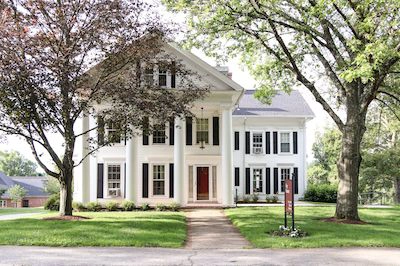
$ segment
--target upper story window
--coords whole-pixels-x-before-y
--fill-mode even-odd
[[[110,122],[108,123],[107,124],[106,130],[108,141],[111,143],[120,143],[121,141],[121,134],[119,126],[116,124],[118,123]]]
[[[117,164],[113,165],[108,165],[107,170],[107,182],[108,184],[107,189],[107,195],[110,197],[117,197],[121,196],[121,166]]]
[[[198,144],[202,141],[204,141],[205,145],[209,143],[209,122],[208,118],[197,118],[196,123],[196,143]]]
[[[153,165],[153,195],[164,195],[165,193],[165,166],[163,165]]]
[[[146,85],[153,85],[154,81],[154,73],[153,68],[145,68],[144,79]]]
[[[256,154],[261,154],[263,151],[263,134],[261,133],[253,133],[253,153]]]
[[[262,169],[253,169],[253,193],[257,193],[262,192],[263,183],[262,176]]]
[[[159,86],[163,87],[167,86],[167,70],[164,68],[160,67],[159,69],[158,76]]]
[[[280,191],[283,192],[285,192],[285,180],[291,179],[290,178],[290,168],[281,168],[281,177],[280,184],[281,182],[281,187]]]
[[[280,152],[283,153],[289,153],[290,151],[290,133],[288,132],[284,132],[280,133]]]
[[[153,133],[153,144],[165,144],[166,140],[166,138],[165,125],[161,125],[156,127]]]

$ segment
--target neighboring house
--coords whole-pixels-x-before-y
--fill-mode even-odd
[[[43,206],[45,202],[49,196],[44,190],[44,186],[47,181],[47,177],[39,176],[23,176],[7,177],[4,173],[0,172],[0,189],[7,189],[17,184],[21,186],[27,190],[27,193],[23,200],[17,204],[17,207],[38,207]],[[0,197],[0,207],[16,207],[16,203],[12,202],[7,192]]]
[[[146,203],[152,204],[177,202],[183,206],[211,205],[216,206],[233,206],[236,189],[239,195],[258,193],[265,199],[265,195],[277,193],[282,197],[282,178],[295,177],[296,198],[303,195],[306,184],[305,157],[306,122],[314,116],[299,92],[294,91],[289,95],[280,92],[274,98],[271,105],[265,105],[253,98],[253,91],[246,91],[231,79],[226,68],[214,68],[189,52],[181,50],[174,45],[165,44],[165,51],[174,55],[202,77],[202,81],[211,87],[209,95],[203,100],[196,102],[192,110],[196,117],[176,118],[162,129],[149,136],[139,136],[127,141],[120,137],[113,146],[101,147],[97,153],[87,157],[74,173],[74,201],[82,202],[131,199],[137,204]],[[79,161],[87,151],[88,144],[80,138],[74,160]],[[96,126],[97,120],[93,115],[82,119],[82,131]],[[160,73],[155,69],[153,76],[154,80],[161,80],[161,75],[168,75],[162,79],[167,87],[171,87],[171,81],[176,79],[168,74]],[[105,133],[112,133],[112,127],[106,124]],[[96,132],[91,132],[91,138],[97,138]]]

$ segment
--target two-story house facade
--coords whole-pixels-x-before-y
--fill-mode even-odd
[[[236,189],[240,195],[256,193],[268,194],[265,184],[276,186],[273,180],[276,167],[279,172],[289,169],[287,175],[297,172],[298,194],[302,195],[305,185],[305,122],[312,117],[312,113],[299,93],[295,92],[290,96],[286,94],[279,94],[282,102],[290,98],[292,104],[302,105],[305,110],[292,116],[279,117],[268,111],[270,107],[262,104],[253,98],[265,112],[261,114],[248,114],[243,111],[252,94],[233,81],[226,72],[220,72],[189,52],[168,44],[165,49],[167,53],[172,53],[198,74],[204,83],[209,85],[211,91],[205,98],[196,102],[192,110],[195,117],[176,118],[149,136],[143,134],[129,139],[117,138],[113,145],[100,148],[95,154],[88,156],[74,172],[74,201],[82,202],[116,200],[131,200],[138,204],[147,203],[154,205],[159,203],[168,204],[174,202],[184,206],[212,205],[217,206],[233,206]],[[98,125],[94,116],[83,117],[79,130],[85,131]],[[76,161],[87,152],[88,144],[81,138],[77,144]],[[165,81],[168,86],[171,81],[169,74],[154,71],[153,78]],[[105,135],[113,131],[112,126],[105,125]],[[270,154],[264,152],[267,146],[266,141],[270,144]],[[261,169],[262,182],[257,175],[257,169]],[[279,146],[279,153],[274,153],[274,144]],[[277,192],[269,188],[270,193],[280,192],[279,182]],[[96,139],[96,132],[91,131],[92,137]],[[289,138],[289,152],[285,141]],[[268,132],[270,137],[268,142],[265,136]],[[259,131],[262,136],[259,141]],[[293,145],[296,137],[296,146]],[[262,145],[257,145],[260,140]]]

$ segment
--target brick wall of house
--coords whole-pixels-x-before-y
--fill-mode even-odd
[[[40,207],[44,206],[45,203],[48,198],[49,197],[27,197],[22,200],[28,200],[29,206],[30,207]],[[6,207],[14,208],[16,204],[9,199],[5,199],[6,201]],[[20,208],[22,207],[22,201],[20,202],[18,202],[17,207]]]

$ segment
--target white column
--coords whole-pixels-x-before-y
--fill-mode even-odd
[[[232,182],[233,176],[233,155],[232,144],[233,146],[232,139],[232,111],[230,106],[224,106],[222,113],[222,144],[221,148],[222,152],[222,193],[223,191],[222,200],[222,204],[225,206],[233,206],[233,186]]]
[[[97,158],[94,153],[89,156],[90,166],[90,186],[89,201],[96,201],[97,199]],[[97,126],[96,118],[95,117],[91,115],[89,118],[89,128],[93,128]],[[94,140],[95,144],[97,140],[97,130],[91,130],[89,134],[90,138]]]
[[[179,117],[175,118],[174,141],[174,200],[176,203],[183,204],[183,187],[184,165],[184,126],[183,119]]]
[[[137,202],[137,194],[138,188],[137,190],[138,178],[138,137],[136,136],[127,140],[126,149],[126,186],[125,199],[132,201]]]

